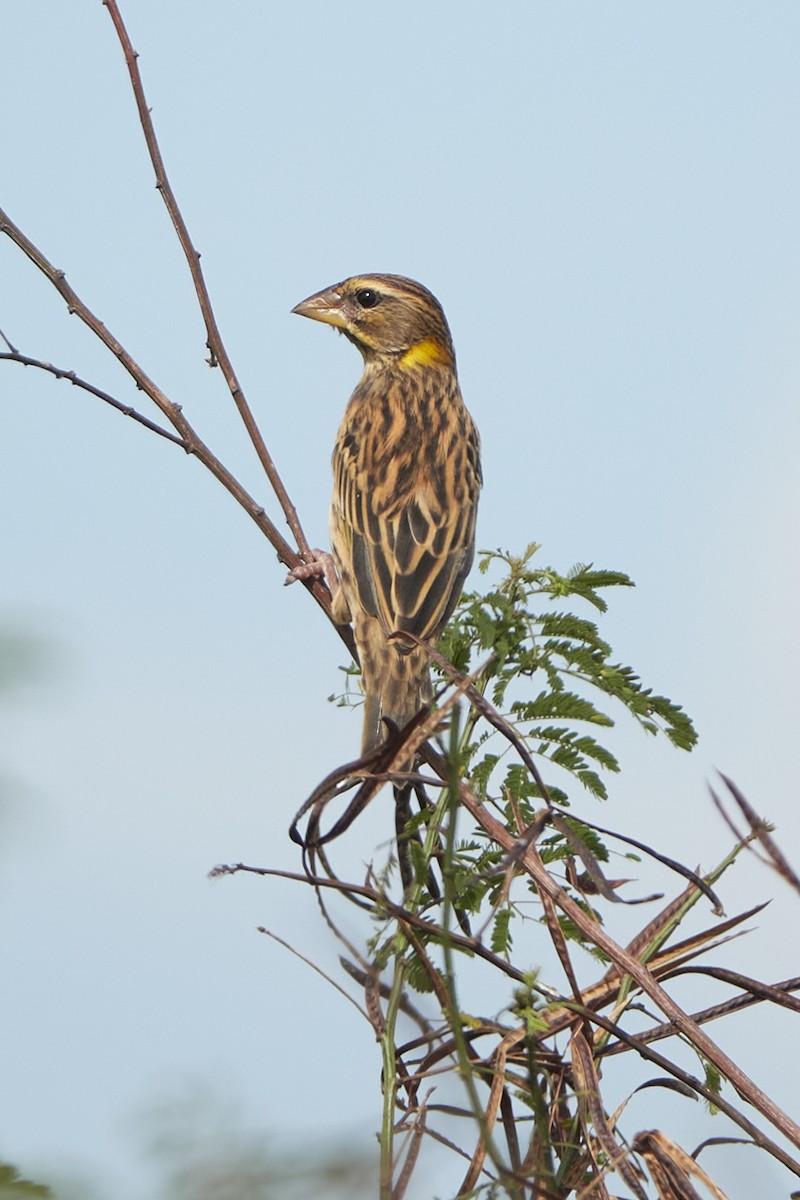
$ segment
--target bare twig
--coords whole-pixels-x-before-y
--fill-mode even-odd
[[[716,807],[736,836],[740,837],[743,843],[747,844],[757,839],[768,856],[767,864],[779,874],[796,892],[800,893],[800,879],[771,836],[767,822],[760,818],[736,784],[720,771],[721,777],[750,827],[750,834],[744,837],[738,832],[728,816],[720,799],[710,784],[709,789]]]
[[[76,375],[74,371],[56,367],[52,364],[23,355],[16,351],[9,353],[0,353],[0,360],[16,362],[24,366],[36,368],[52,375],[57,379],[64,379],[80,389],[102,400],[116,410],[160,436],[176,444],[189,453],[191,448],[185,440],[160,426],[130,406],[124,404],[106,392]]]
[[[311,562],[309,547],[295,509],[287,493],[240,385],[219,331],[200,263],[200,255],[194,246],[168,178],[157,140],[150,110],[146,100],[138,64],[138,54],[133,48],[116,0],[103,0],[113,23],[125,57],[140,120],[156,178],[156,187],[162,196],[187,261],[207,333],[207,344],[211,357],[211,365],[219,364],[232,397],[265,472],[282,508],[300,551],[301,559]]]
[[[731,1083],[740,1095],[759,1111],[795,1146],[800,1148],[800,1127],[785,1113],[691,1019],[653,977],[647,967],[617,944],[598,923],[588,918],[581,908],[558,884],[546,869],[535,847],[531,846],[522,862],[540,890],[545,891],[590,941],[606,953],[614,963],[632,977],[636,983],[659,1007],[675,1026]],[[461,787],[461,799],[476,821],[493,840],[509,850],[515,841],[506,827],[496,820],[466,786]],[[779,1147],[774,1146],[773,1152],[798,1175],[800,1168]]]
[[[571,1038],[571,1060],[579,1108],[586,1133],[585,1144],[591,1148],[592,1142],[588,1127],[591,1121],[598,1142],[608,1159],[607,1168],[618,1172],[638,1200],[648,1200],[624,1148],[620,1145],[610,1125],[601,1101],[599,1082],[592,1053],[588,1042],[580,1031],[576,1031]],[[586,1195],[591,1193],[587,1188]]]
[[[491,1084],[488,1100],[485,1107],[485,1116],[480,1138],[474,1152],[468,1169],[459,1189],[458,1196],[466,1196],[472,1194],[483,1170],[489,1147],[489,1138],[495,1127],[505,1087],[505,1072],[507,1048],[505,1040],[498,1046],[495,1058],[494,1073]]]
[[[403,1200],[410,1179],[417,1161],[423,1136],[426,1131],[426,1117],[429,1092],[416,1112],[414,1124],[411,1131],[408,1147],[403,1165],[394,1184],[393,1193],[393,1200]]]
[[[612,837],[639,850],[676,873],[682,875],[707,896],[713,907],[713,911],[718,915],[723,915],[723,909],[720,901],[706,880],[696,872],[691,870],[678,861],[660,853],[651,846],[629,836],[603,827],[586,819],[582,816],[579,823],[594,831]],[[562,816],[570,816],[562,812]]]
[[[160,410],[179,435],[184,449],[199,460],[227,490],[248,514],[275,549],[281,562],[291,569],[301,564],[301,559],[278,530],[263,508],[246,490],[202,440],[184,415],[181,406],[175,403],[160,389],[139,364],[81,299],[68,282],[63,271],[56,268],[44,254],[0,207],[0,234],[6,234],[53,285],[67,304],[70,313],[78,316],[118,360],[137,385]],[[316,578],[302,582],[332,622],[330,592]],[[352,655],[357,655],[350,627],[336,625],[337,631]]]
[[[764,985],[760,985],[758,993],[749,991],[745,994],[724,1002],[693,1013],[692,1020],[698,1024],[703,1024],[745,1009],[768,999],[775,999],[772,995],[763,995]],[[637,1040],[648,1043],[674,1035],[675,1029],[671,1022],[667,1022],[636,1034]],[[782,992],[786,994],[800,990],[800,976],[769,986],[769,992]],[[616,1042],[600,1051],[605,1058],[634,1048],[626,1043]]]
[[[800,1164],[795,1160],[780,1146],[768,1137],[743,1114],[721,1095],[646,1044],[639,1036],[629,1034],[613,1021],[597,1013],[591,1013],[591,1020],[603,1029],[624,1041],[644,1058],[652,1062],[696,1093],[704,1097],[708,1103],[726,1115],[734,1123],[747,1132],[758,1146],[769,1153],[796,1175],[800,1176]]]
[[[369,1019],[366,1012],[351,995],[328,974],[306,956],[281,937],[265,927],[258,925],[257,930],[283,947],[318,974],[355,1007],[360,1014],[367,1020]]]
[[[2,329],[0,329],[0,338],[7,347],[9,351],[12,356],[16,356],[18,352],[16,347],[10,341]]]
[[[432,928],[429,921],[392,901],[372,887],[345,882],[338,879],[247,865],[243,863],[217,865],[209,874],[213,878],[240,873],[248,873],[286,879],[340,892],[348,896],[361,896],[412,928],[430,934]],[[451,931],[447,935],[454,945],[470,954],[484,959],[518,982],[523,982],[526,977],[524,972],[505,962],[474,939]]]

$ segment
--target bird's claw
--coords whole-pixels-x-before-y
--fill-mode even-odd
[[[311,561],[301,563],[290,571],[285,580],[285,587],[297,581],[303,582],[316,578],[324,579],[332,596],[338,591],[339,582],[333,558],[329,553],[318,549],[310,550]]]

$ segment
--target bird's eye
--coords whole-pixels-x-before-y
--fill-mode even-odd
[[[367,309],[374,308],[378,303],[380,299],[380,294],[372,288],[361,288],[355,294],[355,298],[360,306]]]

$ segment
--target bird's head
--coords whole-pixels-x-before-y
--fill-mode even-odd
[[[454,367],[454,353],[449,329],[441,305],[427,289],[415,281],[397,275],[379,274],[351,277],[311,296],[294,307],[293,312],[335,327],[359,348],[367,365],[386,363],[405,369],[429,366]]]

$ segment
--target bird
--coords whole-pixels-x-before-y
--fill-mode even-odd
[[[407,634],[434,644],[457,604],[474,557],[476,516],[482,480],[479,432],[461,397],[452,338],[441,304],[425,286],[401,275],[371,274],[350,277],[306,298],[291,311],[335,328],[357,347],[363,357],[363,373],[347,405],[332,453],[333,491],[330,514],[332,558],[316,551],[314,561],[293,573],[296,579],[323,572],[332,593],[332,615],[337,624],[351,624],[360,661],[365,702],[362,756],[382,745],[391,724],[402,729],[433,696],[426,648],[396,635]]]

